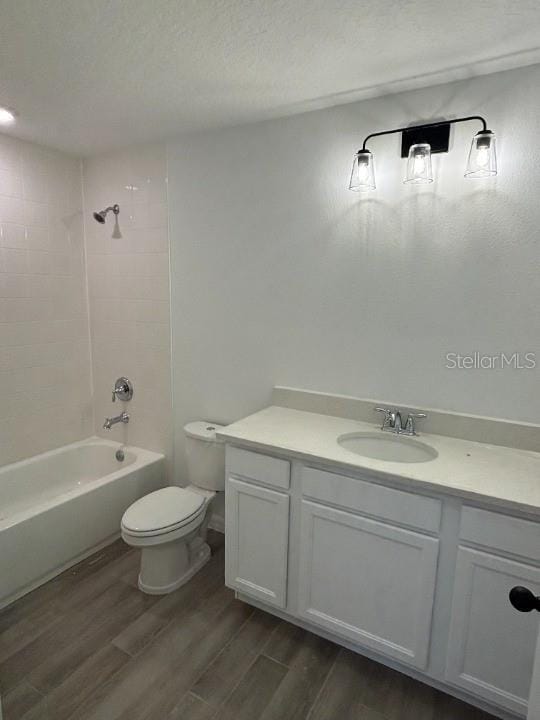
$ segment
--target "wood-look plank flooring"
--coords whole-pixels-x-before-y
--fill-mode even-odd
[[[437,691],[239,601],[223,584],[223,536],[210,532],[213,559],[187,585],[169,596],[147,597],[136,589],[139,554],[119,540],[0,612],[0,689],[5,720],[456,720],[493,720],[490,716]]]

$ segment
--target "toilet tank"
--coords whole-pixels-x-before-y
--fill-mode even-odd
[[[224,426],[213,423],[202,421],[195,421],[183,426],[186,438],[186,449],[189,483],[198,487],[214,491],[223,491],[225,487],[225,447],[223,442],[216,437],[216,430]]]

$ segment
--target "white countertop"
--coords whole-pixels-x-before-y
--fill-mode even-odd
[[[258,450],[288,454],[303,460],[337,464],[342,468],[365,469],[369,476],[389,479],[406,487],[455,495],[512,509],[540,515],[540,453],[474,442],[420,432],[417,439],[437,449],[438,457],[428,462],[414,463],[387,462],[358,455],[340,446],[337,441],[339,435],[354,432],[372,432],[380,429],[380,425],[275,406],[271,406],[226,427],[218,432],[218,436],[228,442]]]

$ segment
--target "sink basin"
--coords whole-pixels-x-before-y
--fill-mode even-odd
[[[407,463],[427,462],[436,458],[439,454],[433,447],[412,438],[378,432],[380,433],[352,433],[339,436],[337,441],[340,446],[358,455],[390,462]]]

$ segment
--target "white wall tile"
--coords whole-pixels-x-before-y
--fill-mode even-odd
[[[0,440],[1,464],[9,463],[88,436],[93,432],[88,314],[83,257],[82,190],[79,161],[39,146],[0,136]]]
[[[0,136],[0,449],[2,465],[100,432],[111,438],[121,437],[115,427],[109,434],[102,430],[104,416],[117,413],[119,406],[111,404],[110,394],[115,378],[126,373],[135,385],[135,397],[129,409],[132,416],[130,425],[122,430],[122,440],[171,454],[170,320],[166,158],[164,145],[148,146],[89,160],[84,165],[85,204],[84,215],[79,161],[42,147]],[[91,212],[119,202],[122,239],[112,239],[113,217],[104,227],[93,222]],[[88,315],[86,284],[90,299],[90,322]],[[90,379],[93,372],[94,390]]]
[[[83,168],[85,210],[84,214],[93,362],[95,416],[95,431],[104,436],[163,452],[171,459],[172,432],[170,366],[170,320],[166,158],[164,145],[142,147],[85,161]],[[111,404],[111,390],[116,377],[126,374],[134,384],[134,398],[126,407],[131,416],[129,426],[115,427],[109,432],[102,429],[104,417],[123,410],[122,404]],[[92,212],[114,203],[120,204],[119,224],[122,234],[120,239],[112,239],[113,218],[108,218],[105,225],[97,224],[92,217]]]
[[[22,180],[20,175],[17,171],[11,170],[0,170],[0,195],[8,196],[18,198],[22,198]]]
[[[25,248],[27,242],[25,226],[8,223],[5,223],[0,226],[0,244],[2,247],[13,248]]]

